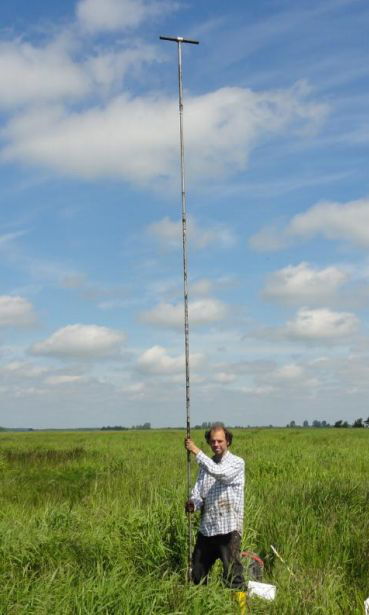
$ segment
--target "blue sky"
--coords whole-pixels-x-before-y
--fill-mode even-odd
[[[184,46],[184,112],[189,230],[190,330],[192,421],[222,420],[230,424],[284,425],[290,421],[348,419],[368,416],[369,360],[368,306],[369,300],[369,207],[367,166],[369,135],[368,3],[363,0],[221,2],[158,0],[68,0],[61,2],[5,2],[1,4],[0,72],[0,199],[0,426],[55,427],[129,425],[150,421],[155,427],[184,424],[183,304],[179,180],[179,152],[176,45],[159,41],[159,34],[200,39],[200,46]]]

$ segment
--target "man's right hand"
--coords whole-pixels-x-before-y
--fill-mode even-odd
[[[185,511],[188,513],[193,513],[195,509],[194,502],[190,499],[186,501],[185,506]]]

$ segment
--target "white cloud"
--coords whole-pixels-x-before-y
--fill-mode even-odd
[[[119,389],[131,399],[140,399],[144,397],[146,392],[146,386],[144,382],[132,382],[134,383],[125,384]],[[151,395],[151,389],[148,394]]]
[[[256,250],[265,251],[272,251],[281,249],[296,241],[296,238],[303,239],[309,239],[315,236],[319,235],[329,240],[342,240],[364,248],[369,247],[369,199],[364,198],[346,203],[328,202],[317,203],[302,213],[295,215],[284,229],[279,229],[274,226],[265,227],[249,239],[249,245]]]
[[[59,172],[88,178],[107,177],[121,178],[134,182],[143,183],[154,180],[164,182],[178,175],[177,101],[160,95],[148,95],[131,98],[126,94],[111,99],[105,106],[97,106],[76,112],[68,112],[58,107],[38,108],[11,119],[3,131],[3,137],[7,143],[3,148],[2,159],[49,167]],[[193,178],[205,179],[234,174],[245,169],[251,149],[264,140],[307,123],[311,125],[323,118],[325,108],[305,100],[306,93],[303,87],[297,86],[287,91],[257,93],[241,88],[225,88],[197,97],[186,97],[186,136],[188,168]]]
[[[216,299],[205,298],[200,300],[189,302],[189,316],[190,326],[195,325],[209,324],[224,319],[227,313],[227,308],[224,303]],[[161,303],[151,310],[141,314],[141,321],[167,327],[183,327],[184,319],[184,308],[182,304]]]
[[[11,243],[16,239],[26,234],[26,231],[20,231],[16,232],[10,233],[0,235],[0,247],[5,247],[8,245],[7,244]]]
[[[282,366],[277,368],[272,373],[272,378],[278,380],[285,381],[289,381],[300,380],[304,374],[304,370],[301,365],[293,364],[286,364]]]
[[[28,378],[37,378],[43,376],[49,372],[48,368],[41,366],[37,366],[30,363],[18,361],[13,361],[0,367],[0,371],[3,375],[21,379]]]
[[[47,166],[58,171],[87,178],[104,177],[122,177],[134,181],[143,181],[166,172],[175,165],[174,152],[176,141],[175,102],[145,98],[130,99],[126,96],[118,96],[110,101],[105,107],[95,107],[81,112],[67,113],[59,107],[51,107],[34,110],[12,119],[4,131],[9,140],[9,144],[3,151],[3,159],[7,161],[16,160]]]
[[[226,385],[233,383],[236,379],[236,377],[233,373],[227,372],[220,372],[216,374],[215,373],[214,378],[215,382],[217,382],[221,384]]]
[[[165,348],[157,345],[150,348],[141,354],[137,362],[139,369],[146,372],[156,374],[175,374],[184,371],[185,363],[183,354],[177,357],[171,357]],[[202,354],[191,354],[190,357],[191,367],[195,368],[199,366],[203,360]]]
[[[147,229],[147,232],[158,240],[163,247],[172,248],[178,248],[181,242],[182,232],[182,227],[180,221],[173,221],[168,217],[164,217],[161,221],[150,224]]]
[[[341,340],[349,337],[357,332],[359,325],[359,320],[354,314],[346,312],[336,312],[326,308],[314,309],[301,308],[298,312],[294,320],[288,321],[284,329],[284,334],[288,337],[295,339],[317,341],[330,341]]]
[[[82,377],[78,375],[66,374],[56,374],[51,376],[46,379],[45,384],[53,386],[57,386],[67,384],[79,382],[82,380]]]
[[[287,234],[307,238],[318,234],[322,235],[328,239],[339,239],[349,241],[357,245],[364,247],[369,247],[369,199],[362,199],[342,204],[331,202],[317,204],[306,211],[293,217],[287,228]]]
[[[207,278],[202,278],[197,280],[190,283],[190,291],[191,295],[198,296],[206,296],[210,294],[214,290],[215,282]]]
[[[14,296],[2,295],[0,298],[0,326],[28,326],[34,324],[36,321],[36,316],[34,312],[32,304],[27,300],[19,296]]]
[[[265,252],[269,252],[277,251],[284,248],[287,242],[286,240],[285,233],[280,231],[276,227],[270,226],[263,228],[249,238],[248,243],[251,248],[257,251]]]
[[[174,0],[161,1],[127,0],[95,0],[80,0],[77,6],[77,17],[81,25],[87,30],[91,32],[120,30],[139,26],[142,22],[154,17],[160,16],[176,9],[178,5]]]
[[[301,132],[302,125],[315,129],[327,113],[327,106],[307,102],[306,98],[309,93],[305,83],[299,82],[287,90],[258,92],[236,87],[226,87],[199,97],[186,100],[186,146],[189,151],[188,165],[191,169],[191,158],[195,159],[193,167],[199,177],[219,177],[233,174],[246,168],[250,152],[255,146],[276,135],[285,134],[287,126],[290,133]]]
[[[74,50],[68,37],[57,38],[44,46],[37,46],[18,40],[7,42],[0,42],[0,68],[2,76],[0,87],[0,106],[13,111],[20,106],[68,102],[76,101],[94,93],[100,97],[120,88],[127,73],[135,77],[144,64],[151,63],[162,59],[162,53],[153,45],[132,43],[130,47],[122,49],[117,46],[107,50],[97,50],[82,60],[73,58]],[[18,121],[22,128],[21,114]]]
[[[284,395],[293,394],[300,392],[314,396],[321,385],[320,380],[306,368],[306,366],[294,363],[288,363],[279,366],[269,372],[259,376],[257,380],[258,386],[266,388],[270,385],[275,393],[278,391]]]
[[[299,303],[310,304],[319,302],[323,303],[328,299],[333,297],[337,292],[347,281],[349,277],[347,273],[338,267],[332,266],[321,269],[315,268],[306,263],[305,261],[296,266],[290,265],[272,274],[267,281],[266,285],[263,292],[263,296],[268,299],[277,300],[283,303],[292,304]]]
[[[105,357],[114,355],[118,352],[125,337],[123,333],[103,326],[75,324],[76,325],[69,325],[54,332],[50,337],[43,341],[34,344],[31,348],[32,354],[39,355],[46,355],[64,358],[81,358],[92,359]]]
[[[138,72],[144,64],[150,63],[161,60],[160,52],[153,46],[142,43],[138,46],[133,46],[123,50],[103,51],[87,59],[82,67],[88,76],[91,82],[91,86],[95,86],[98,92],[109,93],[111,88],[116,90],[121,84],[128,72],[131,77]]]
[[[81,97],[89,91],[89,81],[87,76],[79,66],[72,61],[60,46],[51,44],[43,47],[37,47],[25,42],[13,41],[0,43],[0,71],[1,75],[0,88],[0,106],[9,107],[20,104],[56,100],[67,97]]]
[[[234,245],[235,241],[235,237],[233,233],[226,225],[222,224],[213,225],[207,228],[200,227],[194,218],[189,216],[187,222],[188,238],[194,248],[200,249],[204,249],[211,244],[215,244],[222,247],[230,247]],[[181,221],[173,221],[166,217],[160,221],[152,224],[147,228],[148,232],[156,238],[164,248],[176,248],[182,243],[182,225]]]

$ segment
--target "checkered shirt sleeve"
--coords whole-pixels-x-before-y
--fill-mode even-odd
[[[243,459],[234,455],[227,451],[218,464],[201,451],[195,457],[200,467],[199,474],[191,494],[191,499],[194,503],[195,510],[201,510],[200,532],[206,536],[225,534],[237,530],[242,536],[243,524],[244,500],[244,484],[245,464]]]

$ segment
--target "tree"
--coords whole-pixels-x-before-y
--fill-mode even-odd
[[[147,422],[143,423],[145,424],[141,424],[133,426],[132,425],[132,429],[137,430],[144,430],[151,429],[151,423]]]
[[[343,420],[339,420],[335,422],[334,425],[335,428],[341,428],[343,425]]]
[[[304,420],[303,423],[303,427],[305,428],[309,427],[309,422],[308,420]]]
[[[314,420],[312,424],[312,426],[316,428],[320,428],[322,426],[320,421],[316,420]]]
[[[295,428],[296,427],[296,423],[295,420],[291,420],[288,426],[291,428]]]
[[[364,427],[363,420],[362,418],[359,418],[355,420],[352,426],[354,428],[362,428]]]
[[[364,422],[365,426],[368,427],[369,427],[369,416]]]

